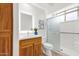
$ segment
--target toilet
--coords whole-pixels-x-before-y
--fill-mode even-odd
[[[46,42],[44,43],[43,44],[43,49],[42,49],[44,54],[47,56],[52,56],[53,45],[47,42]]]

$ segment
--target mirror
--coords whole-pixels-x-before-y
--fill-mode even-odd
[[[32,15],[30,15],[26,13],[21,12],[20,15],[20,21],[19,26],[20,24],[19,28],[20,26],[20,32],[21,32],[24,31],[22,32],[27,31],[31,31],[32,27]]]

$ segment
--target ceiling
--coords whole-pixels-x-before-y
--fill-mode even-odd
[[[72,4],[74,3],[32,3],[30,4],[41,9],[45,10],[47,14],[48,13],[54,12],[59,10]]]

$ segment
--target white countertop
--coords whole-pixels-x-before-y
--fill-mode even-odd
[[[38,37],[43,37],[40,35],[34,35],[30,36],[23,36],[19,37],[19,40],[26,39]]]

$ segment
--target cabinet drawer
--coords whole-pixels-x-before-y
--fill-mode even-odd
[[[41,42],[42,41],[41,37],[37,37],[39,38],[35,38],[34,41],[35,42]]]
[[[33,44],[33,40],[29,40],[28,39],[24,40],[20,40],[20,46],[25,46],[29,44]]]

